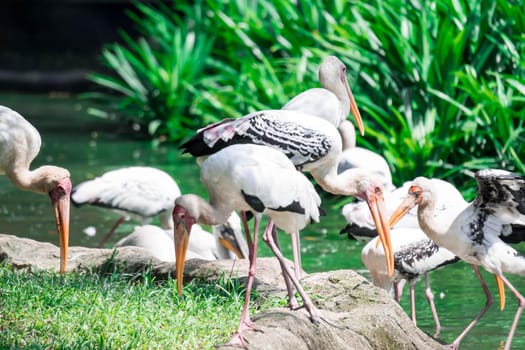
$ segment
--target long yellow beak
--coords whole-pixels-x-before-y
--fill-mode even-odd
[[[219,239],[219,243],[227,249],[231,251],[238,259],[242,259],[246,258],[241,252],[235,242],[230,241],[228,238],[220,237]]]
[[[176,262],[176,271],[177,287],[179,295],[182,295],[183,279],[183,275],[185,264],[186,255],[189,243],[189,232],[183,223],[175,223],[174,232],[174,239]]]
[[[364,125],[358,108],[350,88],[348,83],[345,78],[345,80],[344,84],[348,94],[350,101],[350,110],[356,121],[361,136],[364,136]]]
[[[381,191],[377,191],[366,199],[368,205],[378,233],[379,239],[383,247],[385,254],[386,263],[388,276],[392,276],[394,271],[394,257],[393,250],[390,238],[390,227],[388,224],[384,214],[386,211],[383,194]]]
[[[407,214],[417,203],[417,198],[415,194],[413,193],[408,193],[400,204],[392,214],[390,218],[390,222],[389,223],[390,227],[392,227]]]
[[[497,275],[495,275],[496,283],[497,283],[498,291],[500,298],[500,308],[501,312],[504,308],[505,304],[505,296],[504,283],[502,279]]]
[[[49,195],[51,199],[57,228],[60,248],[60,273],[64,273],[66,271],[68,254],[69,238],[70,208],[70,199],[71,183],[69,177],[60,182],[56,189],[52,190]]]

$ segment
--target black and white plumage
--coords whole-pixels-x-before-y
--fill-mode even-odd
[[[412,184],[405,199],[391,216],[391,224],[395,224],[412,207],[418,205],[418,220],[421,227],[428,237],[439,245],[448,249],[465,261],[471,264],[484,290],[487,300],[487,304],[452,344],[452,348],[457,348],[464,337],[483,315],[492,304],[492,297],[478,269],[479,265],[495,275],[502,300],[501,307],[504,303],[503,285],[507,286],[518,300],[519,305],[505,345],[505,350],[509,349],[519,320],[525,305],[525,299],[503,275],[507,272],[525,276],[525,257],[506,243],[506,241],[517,241],[523,238],[522,230],[511,225],[516,224],[522,225],[525,217],[525,178],[503,170],[484,169],[476,172],[475,177],[478,183],[478,194],[474,201],[466,205],[439,212],[435,207],[436,190],[429,179],[422,177],[416,178]]]
[[[102,246],[122,222],[131,218],[138,219],[143,225],[149,223],[155,216],[159,217],[161,227],[165,229],[173,229],[171,212],[174,206],[174,201],[181,193],[176,181],[167,173],[157,168],[140,166],[134,166],[117,169],[107,172],[98,177],[81,183],[74,187],[71,196],[72,203],[79,207],[86,204],[112,209],[121,216],[98,245]]]
[[[262,215],[267,215],[270,220],[262,238],[267,243],[280,262],[287,287],[291,281],[300,294],[312,320],[317,320],[317,313],[312,303],[293,274],[289,271],[280,250],[276,247],[272,233],[274,225],[288,233],[297,232],[313,221],[318,222],[320,214],[319,206],[321,200],[310,181],[301,173],[297,171],[289,159],[280,152],[269,147],[254,145],[232,145],[210,156],[201,164],[201,179],[208,191],[209,201],[192,194],[187,194],[177,198],[173,214],[175,227],[174,232],[177,265],[176,270],[179,293],[182,293],[182,275],[184,268],[184,259],[192,224],[197,223],[212,225],[223,223],[233,210],[240,211],[243,216],[248,211],[254,213],[254,228],[253,241],[247,231],[247,237],[250,254],[250,268],[245,301],[238,330],[231,342],[243,344],[242,331],[252,328],[248,313],[248,307],[255,269],[258,230]],[[293,303],[293,291],[289,288],[289,294]]]
[[[44,165],[30,171],[31,164],[38,154],[41,146],[41,138],[37,129],[17,112],[5,106],[0,106],[0,175],[6,175],[12,184],[20,189],[37,193],[49,195],[52,205],[58,234],[60,249],[60,273],[66,272],[69,241],[70,204],[71,183],[69,171],[65,168],[49,165]]]
[[[377,243],[377,237],[368,242],[362,250],[361,259],[371,274],[374,285],[382,288],[394,294],[397,301],[399,302],[405,281],[409,282],[410,296],[410,307],[412,321],[416,324],[415,300],[414,285],[421,276],[425,275],[426,294],[435,324],[434,338],[438,336],[441,328],[434,302],[433,294],[430,288],[429,272],[433,270],[455,262],[460,259],[448,250],[439,246],[428,238],[420,229],[398,228],[391,230],[391,240],[394,253],[394,264],[395,270],[393,276],[388,276],[384,262],[384,251]]]
[[[206,260],[228,259],[241,258],[248,258],[248,247],[243,235],[239,216],[234,211],[225,224],[212,226],[213,234],[207,231],[197,224],[193,225],[190,237],[186,259],[196,258]],[[176,258],[174,250],[173,229],[166,230],[154,225],[142,225],[134,228],[133,232],[119,240],[114,246],[114,248],[129,246],[139,247],[145,249],[153,256],[161,261],[174,262]],[[231,246],[235,249],[228,249],[227,246]]]
[[[389,246],[389,228],[386,222],[383,195],[383,188],[380,180],[372,173],[365,169],[350,169],[338,174],[337,169],[341,154],[342,144],[341,137],[333,124],[321,118],[288,110],[270,110],[253,113],[235,120],[226,120],[199,130],[193,138],[181,146],[187,152],[197,157],[208,156],[232,144],[253,144],[269,146],[279,151],[288,157],[298,169],[310,172],[317,182],[324,190],[335,194],[360,197],[366,201],[373,218],[378,225],[382,243],[386,248],[389,269],[393,272],[393,255]]]

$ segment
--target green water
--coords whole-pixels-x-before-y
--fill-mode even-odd
[[[45,164],[54,164],[68,168],[75,184],[107,171],[121,167],[135,165],[144,165],[157,167],[170,173],[177,181],[183,193],[194,192],[205,196],[204,187],[198,182],[199,170],[192,157],[182,157],[175,146],[152,147],[151,142],[132,140],[116,132],[116,125],[110,121],[89,118],[82,102],[67,96],[50,98],[46,96],[2,94],[0,98],[0,104],[8,106],[18,111],[35,125],[41,132],[43,143],[40,154],[32,164],[32,168]],[[354,269],[368,277],[360,258],[363,243],[349,240],[338,234],[344,223],[335,197],[323,196],[323,207],[327,214],[319,224],[311,225],[301,233],[303,266],[307,272],[313,272],[337,269]],[[442,326],[440,339],[450,343],[484,305],[484,295],[470,267],[462,262],[431,273],[431,281]],[[49,199],[45,196],[20,191],[14,188],[5,177],[0,177],[0,227],[1,232],[58,244]],[[500,313],[496,302],[494,306],[464,340],[461,349],[497,349],[498,343],[506,338],[516,307],[515,298],[507,291],[507,304],[504,311]],[[111,211],[92,207],[72,208],[70,244],[94,247],[119,216]],[[418,326],[424,331],[432,334],[434,325],[424,294],[424,283],[417,283],[416,299],[418,316]],[[513,344],[513,349],[525,349],[525,320],[521,319]],[[132,230],[136,223],[130,222],[122,224],[109,243],[108,247]],[[518,290],[525,291],[525,280],[518,276],[507,276]],[[289,239],[282,234],[280,241],[286,256],[291,257]],[[494,280],[489,274],[484,273],[491,291],[496,292]],[[86,236],[83,229],[93,226],[98,234],[94,237]],[[405,289],[401,304],[408,311],[408,288]],[[271,256],[269,250],[262,245],[258,256]],[[525,253],[525,245],[516,248]]]

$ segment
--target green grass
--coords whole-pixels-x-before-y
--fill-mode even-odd
[[[225,279],[215,284],[191,283],[186,286],[182,297],[178,297],[175,280],[157,281],[149,274],[129,275],[114,273],[106,276],[84,273],[70,273],[63,275],[41,271],[33,273],[14,270],[9,267],[0,266],[0,348],[51,349],[209,349],[218,344],[226,342],[237,327],[244,298],[244,288],[231,280]],[[278,304],[280,299],[266,300],[258,308],[265,309]],[[256,312],[252,303],[250,314]]]

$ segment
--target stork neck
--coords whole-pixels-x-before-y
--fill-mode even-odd
[[[348,120],[343,120],[340,124],[338,128],[342,141],[342,149],[344,150],[352,148],[355,148],[356,144],[356,139],[355,128],[353,124]]]
[[[362,194],[362,190],[365,186],[365,182],[374,175],[364,169],[358,168],[347,169],[338,175],[337,170],[334,166],[329,168],[324,167],[320,167],[320,169],[316,169],[310,172],[318,183],[324,190],[333,194],[349,196],[358,196]]]
[[[210,203],[203,198],[194,194],[187,194],[180,197],[176,200],[176,204],[181,205],[189,211],[191,215],[195,217],[198,223],[204,225],[211,225],[209,226],[224,224],[234,209],[220,201],[215,202],[211,199]]]
[[[438,244],[452,251],[454,251],[453,247],[449,247],[451,242],[455,241],[450,239],[446,236],[448,236],[451,226],[458,214],[452,207],[450,210],[440,211],[436,210],[435,200],[428,200],[419,204],[418,211],[418,220],[421,228],[429,238]]]
[[[42,181],[41,181],[44,176],[45,171],[43,171],[43,167],[38,168],[32,171],[22,167],[13,166],[12,168],[6,170],[6,175],[13,184],[15,186],[23,190],[41,193],[47,193],[43,187]]]

